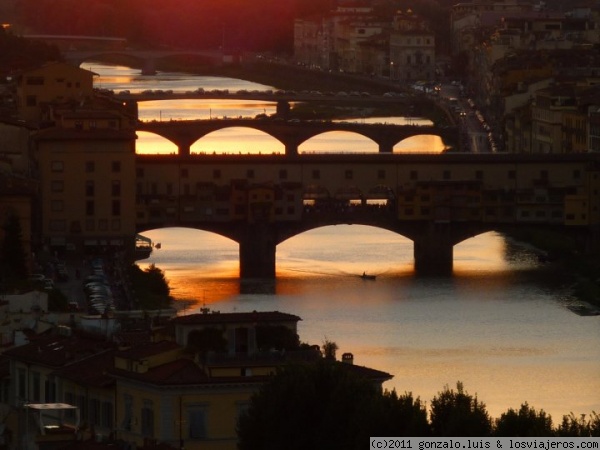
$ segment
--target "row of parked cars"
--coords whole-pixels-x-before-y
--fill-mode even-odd
[[[93,314],[102,314],[115,309],[112,291],[109,280],[104,271],[104,265],[102,259],[97,258],[93,260],[91,264],[92,268],[92,273],[85,278],[83,287],[88,305],[89,312]]]

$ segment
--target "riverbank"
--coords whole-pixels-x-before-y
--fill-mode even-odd
[[[539,255],[540,261],[550,265],[555,268],[561,282],[569,288],[576,300],[569,309],[580,315],[600,315],[600,254],[596,251],[590,252],[584,244],[561,233],[528,229],[517,232],[513,232],[509,235],[515,239],[532,245],[540,250]]]

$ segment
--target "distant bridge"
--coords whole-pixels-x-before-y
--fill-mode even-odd
[[[86,61],[96,59],[100,59],[104,56],[116,55],[120,56],[124,56],[141,61],[145,65],[142,69],[143,73],[152,74],[156,73],[156,66],[157,60],[169,57],[178,56],[194,56],[206,62],[207,64],[220,65],[224,63],[224,55],[221,51],[215,50],[207,50],[203,51],[195,50],[146,50],[124,49],[99,49],[95,50],[65,50],[62,53],[66,61],[74,65],[79,66]]]
[[[317,135],[332,131],[347,131],[356,133],[366,137],[377,143],[380,153],[392,153],[394,145],[407,138],[420,135],[438,135],[448,147],[457,146],[459,142],[457,128],[453,127],[377,124],[366,124],[346,122],[318,121],[304,121],[298,122],[267,119],[242,119],[175,121],[164,121],[141,122],[137,125],[136,130],[154,133],[163,137],[176,144],[178,148],[178,154],[183,157],[190,157],[190,147],[199,139],[211,132],[232,127],[247,127],[262,131],[280,141],[285,147],[285,155],[290,156],[297,155],[299,146],[307,140]]]
[[[532,155],[494,154],[445,154],[437,155],[396,154],[346,155],[314,154],[286,155],[136,155],[136,222],[138,231],[171,226],[184,226],[218,233],[239,243],[240,278],[275,278],[276,246],[287,239],[305,231],[327,225],[346,224],[364,224],[386,229],[413,239],[415,271],[426,274],[447,274],[452,272],[454,245],[481,233],[527,227],[542,229],[551,228],[586,242],[597,250],[600,225],[600,154]]]

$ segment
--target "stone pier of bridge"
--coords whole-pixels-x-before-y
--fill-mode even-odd
[[[261,223],[250,225],[245,229],[238,240],[239,243],[240,279],[274,279],[276,272],[276,238],[273,232],[268,225]]]
[[[274,279],[276,275],[276,248],[278,241],[277,233],[272,227],[265,223],[256,223],[248,226],[237,238],[239,245],[239,258],[240,266],[239,273],[241,279]],[[442,276],[451,275],[453,270],[453,248],[457,240],[450,227],[432,225],[409,237],[414,241],[414,270],[417,275],[434,276]]]

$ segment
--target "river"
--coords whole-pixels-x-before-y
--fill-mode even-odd
[[[479,397],[493,417],[524,402],[551,414],[556,424],[565,413],[585,414],[600,410],[600,316],[578,316],[566,307],[574,301],[568,290],[553,282],[554,277],[541,269],[533,249],[494,233],[486,233],[455,246],[455,263],[452,277],[417,278],[412,270],[412,242],[394,233],[370,227],[344,225],[313,230],[285,241],[277,247],[277,280],[272,283],[247,284],[238,279],[238,245],[220,236],[198,230],[170,228],[143,233],[162,246],[140,265],[155,264],[164,271],[183,315],[197,312],[202,305],[221,312],[278,310],[300,316],[299,331],[301,340],[315,345],[331,339],[339,346],[338,354],[353,352],[355,364],[372,367],[395,375],[383,387],[413,394],[428,402],[447,385],[454,388],[458,380],[464,383],[466,391]],[[142,76],[134,69],[91,62],[83,65],[97,73],[96,86],[117,91],[220,89],[275,89],[241,80],[160,73],[155,77]],[[192,101],[151,102],[140,105],[140,117],[145,120],[247,116],[275,111],[272,103]],[[202,138],[195,151],[275,152],[283,150],[271,138],[243,129],[233,129]],[[336,134],[311,141],[304,151],[376,151],[372,143],[354,135]],[[176,151],[167,141],[151,136],[139,136],[137,152],[153,153]],[[413,151],[430,151],[440,145],[436,138],[427,137],[404,144]],[[376,281],[361,280],[362,271],[377,275]]]

